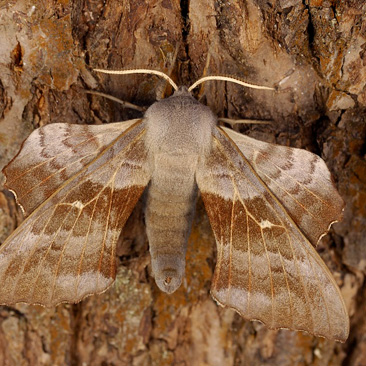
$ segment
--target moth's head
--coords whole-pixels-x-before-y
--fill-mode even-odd
[[[163,108],[166,106],[171,109],[173,106],[176,111],[181,108],[186,108],[190,106],[195,106],[202,105],[192,94],[186,86],[180,86],[175,90],[173,94],[169,96],[162,99],[157,100],[153,105],[159,105],[158,109],[159,108]],[[205,105],[204,107],[208,109]],[[149,110],[150,108],[146,109]]]
[[[144,116],[146,127],[145,143],[149,150],[159,154],[176,155],[199,155],[204,154],[210,150],[211,144],[211,135],[217,123],[217,118],[209,107],[202,104],[193,97],[186,87],[181,87],[170,97],[157,101],[148,108]]]
[[[180,286],[182,282],[182,275],[178,273],[179,272],[174,269],[165,269],[162,271],[158,271],[160,272],[155,273],[155,281],[160,290],[166,293],[170,294],[176,291]]]
[[[175,90],[172,96],[175,97],[181,97],[179,96],[188,97],[192,97],[192,93],[187,89],[189,88],[185,86],[181,86],[176,90]]]

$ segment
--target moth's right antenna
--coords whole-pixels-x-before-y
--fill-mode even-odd
[[[188,91],[191,91],[200,84],[207,81],[214,80],[219,80],[233,82],[240,85],[247,87],[256,89],[271,90],[275,90],[275,88],[265,86],[261,86],[245,82],[241,79],[228,76],[214,75],[210,75],[212,76],[207,76],[202,78],[198,80],[193,84],[189,87]]]
[[[169,82],[172,87],[176,90],[178,90],[178,87],[174,82],[169,76],[162,72],[157,70],[143,69],[134,69],[116,70],[96,69],[93,71],[109,74],[125,75],[128,74],[150,74],[157,75],[163,78]]]

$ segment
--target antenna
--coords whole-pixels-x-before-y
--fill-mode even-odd
[[[200,84],[207,81],[216,80],[227,81],[231,82],[247,87],[255,89],[270,90],[276,90],[275,88],[247,83],[239,78],[223,75],[212,75],[201,78],[189,87],[188,90],[190,92]],[[147,69],[136,69],[114,70],[98,69],[94,69],[94,71],[103,73],[108,74],[122,75],[131,74],[150,74],[157,75],[163,78],[170,83],[171,86],[176,90],[178,90],[178,87],[174,81],[166,74],[162,72],[157,70]]]
[[[224,76],[216,75],[211,75],[213,76],[208,76],[201,78],[198,80],[188,88],[188,91],[192,91],[195,88],[200,84],[207,81],[215,80],[219,80],[232,82],[243,86],[256,89],[271,90],[275,90],[275,88],[265,86],[261,86],[247,83],[242,80],[241,79],[223,75]]]
[[[157,75],[163,78],[169,82],[172,87],[176,90],[178,90],[178,87],[170,77],[164,73],[156,70],[144,69],[135,69],[115,70],[95,69],[93,71],[109,74],[123,75],[130,74],[150,74]]]

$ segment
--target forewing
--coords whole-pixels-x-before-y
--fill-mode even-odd
[[[246,318],[252,320],[260,320],[270,328],[287,328],[295,330],[303,330],[316,335],[342,341],[347,338],[349,330],[349,320],[341,294],[331,274],[315,250],[279,202],[252,168],[240,151],[225,135],[222,130],[217,129],[213,135],[212,152],[200,162],[196,173],[196,177],[217,243],[217,261],[211,289],[212,296],[221,304],[233,308]]]
[[[60,123],[50,124],[35,130],[25,141],[18,155],[4,168],[3,172],[7,179],[5,187],[12,191],[16,197],[17,201],[26,215],[30,213],[56,191],[62,184],[88,164],[110,144],[138,120],[129,121],[104,125],[80,125]]]
[[[78,173],[64,183],[42,204],[31,214],[5,242],[0,248],[0,304],[9,304],[22,302],[52,306],[62,302],[78,302],[88,295],[102,292],[114,281],[116,268],[115,247],[121,229],[150,179],[144,137],[145,132],[144,123],[138,122],[122,134]]]
[[[315,246],[323,235],[329,230],[331,224],[341,220],[344,202],[338,193],[332,181],[331,175],[324,161],[318,156],[305,150],[272,144],[259,141],[226,128],[222,128],[235,143],[263,181],[285,208],[287,212],[296,223],[311,243]]]

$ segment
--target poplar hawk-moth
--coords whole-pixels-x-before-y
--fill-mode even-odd
[[[331,224],[341,218],[344,202],[333,185],[330,173],[321,157],[307,151],[258,141],[218,125],[217,118],[208,107],[198,102],[186,87],[179,87],[172,96],[155,103],[147,110],[142,119],[104,125],[50,124],[35,130],[24,143],[19,153],[3,170],[7,179],[6,187],[13,192],[27,218],[0,247],[0,304],[12,304],[21,302],[51,306],[64,302],[77,302],[89,295],[103,292],[113,283],[116,273],[116,244],[121,230],[142,193],[147,190],[145,217],[151,256],[152,273],[159,288],[166,293],[173,293],[180,285],[184,276],[186,246],[192,222],[197,194],[201,194],[217,242],[217,260],[210,293],[219,304],[233,308],[246,319],[261,321],[270,328],[285,328],[303,331],[344,342],[349,333],[349,319],[340,291],[330,272],[314,248]]]

